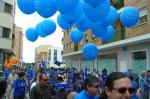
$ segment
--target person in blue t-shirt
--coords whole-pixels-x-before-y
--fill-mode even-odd
[[[139,84],[140,90],[140,94],[139,99],[144,99],[144,95],[145,89],[144,91],[145,81],[146,71],[142,71],[141,74],[139,81],[140,83]]]
[[[99,93],[99,79],[96,77],[92,75],[93,76],[90,76],[85,79],[85,81],[84,85],[85,83],[84,88],[85,90],[82,91],[73,98],[76,99],[99,99],[98,95]]]
[[[150,86],[150,70],[148,70],[145,78],[145,86],[144,91],[145,89],[145,97],[144,95],[145,99],[149,99]]]
[[[6,70],[5,71],[5,79],[7,80],[8,77],[10,73],[10,70],[8,69]]]
[[[132,86],[132,88],[137,89],[137,84],[133,76],[128,77],[130,78]],[[138,99],[136,92],[132,94],[132,99]]]
[[[63,77],[62,76],[58,76],[57,79],[57,83],[55,83],[55,88],[57,92],[61,89],[67,89],[68,88],[68,84],[64,82]]]
[[[24,99],[27,86],[27,84],[25,80],[25,73],[24,72],[20,72],[18,73],[19,79],[15,80],[13,83],[12,88],[13,86],[11,93],[10,99]]]
[[[101,74],[103,82],[105,82],[108,76],[107,71],[107,69],[105,67],[102,71],[102,76]]]

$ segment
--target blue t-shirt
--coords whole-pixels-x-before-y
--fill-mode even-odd
[[[105,82],[108,76],[108,74],[107,73],[103,73],[102,76],[102,80]]]
[[[147,91],[149,90],[149,86],[148,85],[150,85],[150,75],[147,75],[146,78],[147,85],[148,84],[147,86],[145,83],[144,90]]]
[[[10,73],[9,69],[8,71],[7,69],[5,72],[5,78],[7,79]]]
[[[141,76],[140,81],[140,88],[143,88],[144,86],[145,81],[144,77]]]
[[[74,82],[77,78],[77,76],[75,72],[73,71],[71,71],[69,75],[70,78],[73,78]]]
[[[125,75],[129,77],[132,75],[131,72],[132,71],[128,71],[124,73],[126,74]]]
[[[67,89],[68,88],[68,84],[64,83],[57,83],[55,84],[55,88],[58,92],[60,89]]]
[[[17,96],[24,96],[25,94],[25,90],[27,86],[26,81],[24,80],[20,80],[18,79],[13,82],[14,94],[12,95]]]
[[[135,81],[134,80],[130,82],[132,83],[132,88],[135,88],[135,90],[137,86]],[[133,92],[132,99],[138,99],[138,98],[135,92],[134,94]]]
[[[55,85],[56,81],[53,79],[52,78],[48,78],[49,82],[53,85]]]
[[[76,95],[74,99],[99,99],[99,97],[97,96],[91,96],[87,95],[87,94],[86,90],[81,91],[79,94]]]

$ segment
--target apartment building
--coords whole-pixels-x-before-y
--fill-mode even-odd
[[[37,67],[40,63],[41,64],[42,59],[44,59],[46,63],[46,66],[49,67],[57,65],[53,63],[55,63],[55,61],[62,62],[62,48],[56,47],[49,45],[41,45],[35,49],[35,63],[37,63]]]
[[[14,52],[16,58],[21,62],[23,58],[23,29],[22,28],[15,25],[14,24],[14,29],[15,39],[14,44],[14,48],[13,52]]]
[[[67,66],[70,67],[75,67],[79,69],[81,69],[90,68],[91,72],[94,68],[95,69],[99,70],[100,73],[104,67],[105,68],[107,69],[109,73],[115,71],[121,71],[123,72],[130,68],[131,70],[132,68],[134,72],[139,73],[144,70],[146,70],[150,69],[150,18],[150,0],[111,0],[112,5],[117,9],[119,13],[120,13],[123,8],[127,6],[134,6],[139,9],[140,17],[139,21],[134,27],[130,28],[127,28],[121,25],[119,18],[114,25],[114,26],[116,33],[116,34],[112,41],[108,42],[104,42],[100,39],[94,37],[90,29],[85,32],[83,40],[79,43],[74,43],[70,41],[69,37],[69,33],[72,29],[64,31],[63,44],[63,50],[64,48],[63,55],[63,59]],[[82,53],[82,46],[90,42],[95,43],[98,47],[99,51],[99,55],[98,55],[96,60],[92,61],[88,61],[83,58]]]
[[[14,21],[15,7],[15,0],[0,0],[0,67],[2,67],[6,59],[7,58],[11,56],[13,54],[14,42],[13,42],[15,38],[14,39],[13,26]]]

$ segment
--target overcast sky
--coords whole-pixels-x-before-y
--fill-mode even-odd
[[[38,37],[38,40],[34,42],[31,42],[27,40],[25,36],[24,35],[23,42],[23,61],[28,62],[34,62],[35,48],[36,47],[40,45],[51,45],[55,47],[59,47],[62,48],[63,46],[61,41],[63,36],[63,33],[61,28],[57,25],[56,31],[51,35],[50,35],[45,38]],[[16,8],[15,23],[16,25],[23,28],[23,34],[25,34],[26,29],[30,27],[35,27],[37,24],[38,23],[44,20],[44,18],[43,18],[36,13],[36,12],[30,15],[27,15],[21,12],[18,8],[17,4],[16,3]],[[56,22],[58,13],[55,14],[55,15],[50,18],[54,21],[55,21],[56,25],[58,23]]]

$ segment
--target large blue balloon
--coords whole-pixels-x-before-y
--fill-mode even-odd
[[[101,37],[107,30],[107,26],[105,25],[100,21],[96,22],[93,23],[91,28],[93,33],[95,37]]]
[[[91,27],[92,23],[84,14],[83,16],[79,18],[80,19],[75,22],[77,27],[80,31],[84,32]]]
[[[47,35],[51,35],[56,29],[56,25],[54,21],[49,19],[44,20],[41,24],[41,31]]]
[[[45,18],[51,17],[51,16],[55,14],[57,10],[53,5],[54,5],[54,1],[52,0],[35,0],[35,8],[39,15]],[[32,1],[33,0],[31,0],[31,1]]]
[[[76,43],[81,41],[83,37],[83,32],[82,32],[77,29],[75,29],[70,32],[70,37],[71,41]]]
[[[57,18],[57,22],[59,26],[63,29],[67,30],[71,28],[72,26],[72,24],[66,23],[62,18],[61,14],[59,14]]]
[[[87,44],[83,46],[83,51],[82,49],[83,53],[82,51],[84,57],[88,60],[95,60],[97,58],[98,54],[98,49],[96,45],[92,43],[88,43],[90,44]]]
[[[108,26],[107,28],[107,32],[101,36],[101,38],[102,40],[108,42],[106,41],[111,41],[115,35],[115,31],[113,27],[112,26]]]
[[[66,13],[67,14],[62,14],[62,17],[64,21],[70,24],[72,24],[80,18],[83,14],[83,8],[82,10],[83,6],[83,3],[79,3],[75,9],[70,12]]]
[[[31,14],[35,12],[34,1],[35,0],[17,0],[17,3],[19,8],[23,13],[27,14]]]
[[[116,21],[118,18],[118,13],[116,9],[112,6],[110,6],[110,9],[108,14],[103,21],[104,24],[107,25],[113,25]]]
[[[37,32],[34,28],[28,28],[25,33],[26,37],[29,41],[34,42],[36,41],[38,37]]]
[[[136,25],[136,22],[137,24],[139,17],[139,12],[138,11],[135,7],[129,6],[125,8],[124,8],[121,13],[120,18],[122,25],[123,25],[127,27],[131,27],[135,25]]]
[[[95,7],[103,3],[105,0],[84,0],[85,2],[94,7]]]
[[[42,22],[39,22],[36,26],[36,30],[38,35],[43,38],[47,36],[47,34],[43,32],[42,31],[42,27],[41,26]]]
[[[107,15],[109,11],[110,7],[110,2],[111,1],[107,0],[105,2],[100,5],[96,6],[98,7],[93,7],[86,3],[84,3],[83,7],[85,15],[92,21],[95,22],[96,21],[100,21],[104,19]]]
[[[58,11],[62,14],[63,14],[67,13],[71,11],[75,8],[76,8],[77,4],[78,6],[79,0],[72,0],[74,1],[70,0],[53,0],[55,1],[55,5]]]

